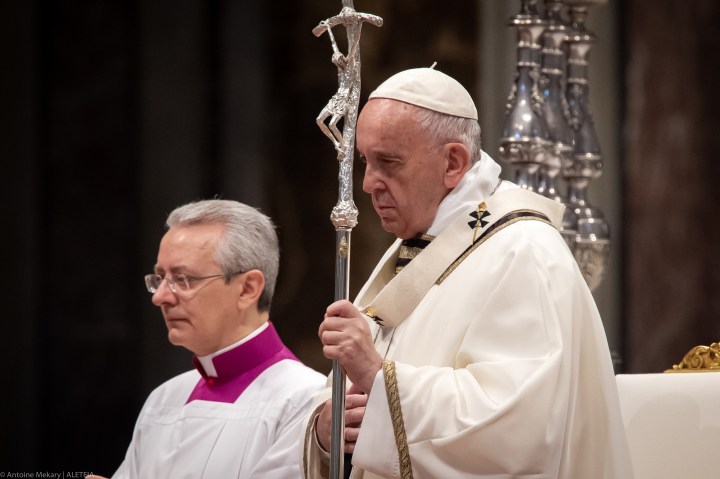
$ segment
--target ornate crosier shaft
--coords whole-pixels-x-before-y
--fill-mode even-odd
[[[360,89],[360,56],[359,43],[363,21],[380,27],[383,19],[374,15],[355,12],[352,0],[343,0],[343,7],[340,14],[323,21],[312,31],[317,37],[327,32],[333,49],[332,62],[338,69],[338,89],[321,112],[316,120],[319,127],[335,146],[339,163],[339,187],[338,202],[333,209],[330,218],[336,230],[336,257],[335,300],[347,299],[349,295],[349,269],[351,230],[357,223],[358,211],[353,201],[352,182],[352,166],[354,154],[355,132],[358,112]],[[331,459],[330,472],[330,479],[341,479],[344,468],[344,442],[345,376],[339,361],[335,360],[333,366]],[[342,24],[346,29],[348,52],[344,55],[338,47],[332,28]],[[343,123],[343,132],[339,131],[338,124],[341,119]]]

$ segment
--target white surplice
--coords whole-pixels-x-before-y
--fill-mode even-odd
[[[272,327],[221,357],[236,353],[238,348],[253,346],[257,348],[228,358],[229,367],[242,369],[241,360],[267,354],[250,367],[239,372],[245,373],[250,369],[251,375],[241,387],[241,393],[226,390],[216,398],[211,397],[214,389],[223,388],[220,379],[192,370],[175,377],[155,389],[148,398],[139,416],[125,460],[113,477],[121,479],[185,479],[263,478],[296,479],[301,473],[297,442],[304,433],[304,422],[313,396],[325,386],[325,377],[294,359],[276,336]],[[268,342],[256,342],[272,334]],[[221,362],[214,364],[222,374]],[[276,347],[276,351],[267,352],[270,346]],[[231,395],[229,400],[221,395]]]
[[[554,227],[542,221],[519,221],[496,232],[472,252],[439,284],[433,284],[409,315],[395,326],[371,324],[377,349],[386,360],[373,385],[352,460],[354,478],[441,478],[626,479],[632,477],[626,437],[621,421],[617,390],[604,328],[590,292],[567,245]],[[391,246],[360,293],[355,304],[363,308],[402,275],[422,272],[410,268],[421,259],[468,207],[488,200],[499,175],[499,167],[485,154],[456,190],[443,202],[429,234],[440,235],[399,274],[390,280],[400,241]],[[306,476],[320,477],[321,453],[312,437],[305,437]],[[548,200],[538,198],[516,207],[542,212]],[[505,181],[496,196],[515,187]]]

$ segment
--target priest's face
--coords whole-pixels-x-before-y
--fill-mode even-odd
[[[212,256],[225,226],[218,224],[204,225],[178,226],[170,228],[161,241],[154,272],[166,278],[152,296],[152,302],[161,309],[168,331],[168,338],[172,344],[182,346],[198,355],[207,355],[223,348],[241,339],[237,293],[238,288],[243,279],[242,275],[233,277],[230,283],[226,283],[222,274],[221,269]],[[191,278],[213,277],[202,279],[194,279],[188,283],[190,287],[184,291],[180,284],[176,284],[174,293],[166,280],[183,276]]]
[[[381,221],[383,228],[399,238],[406,239],[426,232],[433,222],[439,204],[450,190],[445,180],[447,164],[443,154],[443,147],[432,143],[417,124],[416,117],[420,109],[403,102],[386,99],[372,99],[367,102],[358,119],[357,130],[357,148],[366,166],[362,189],[371,195],[373,206]]]

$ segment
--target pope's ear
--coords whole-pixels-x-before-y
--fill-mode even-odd
[[[459,183],[464,175],[470,169],[470,155],[469,151],[465,145],[461,143],[449,143],[444,146],[446,161],[446,169],[444,179],[445,187],[451,189],[456,187]]]
[[[256,305],[263,291],[265,284],[265,279],[263,273],[258,270],[251,270],[241,275],[240,283],[238,285],[238,307],[241,309],[246,309],[254,304]]]

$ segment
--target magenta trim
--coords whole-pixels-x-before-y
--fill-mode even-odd
[[[299,361],[282,342],[271,322],[268,327],[261,333],[247,342],[211,359],[219,377],[208,377],[197,358],[193,356],[193,362],[198,370],[202,377],[198,382],[185,404],[195,400],[202,400],[218,402],[233,403],[261,373],[276,363],[285,359]]]

